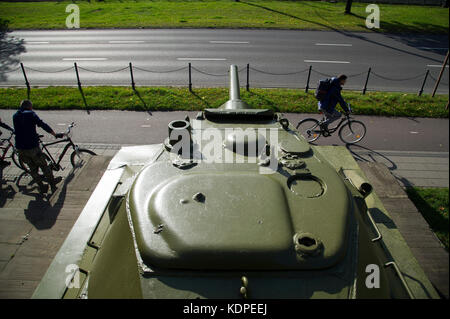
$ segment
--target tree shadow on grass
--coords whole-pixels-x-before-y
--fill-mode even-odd
[[[26,51],[24,44],[24,40],[9,35],[8,25],[9,21],[0,18],[0,81],[7,81],[7,73],[15,70],[18,66],[20,61],[17,56]]]

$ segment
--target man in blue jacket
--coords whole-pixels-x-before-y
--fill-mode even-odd
[[[36,126],[40,127],[57,138],[63,137],[63,134],[56,134],[46,123],[42,121],[32,109],[32,103],[28,100],[23,100],[18,111],[13,116],[13,120],[15,135],[16,148],[20,158],[29,168],[30,174],[39,187],[41,193],[45,193],[48,189],[48,186],[44,186],[41,176],[38,173],[40,167],[44,175],[45,179],[51,187],[53,193],[56,189],[56,185],[63,179],[60,177],[54,178],[51,168],[47,164],[45,157],[39,146],[39,137],[36,131]]]
[[[349,109],[341,94],[342,87],[345,83],[347,79],[347,75],[340,75],[337,77],[332,77],[330,87],[326,95],[322,100],[318,102],[319,110],[322,111],[326,119],[321,125],[323,129],[327,130],[329,124],[335,121],[341,117],[341,113],[335,109],[338,102],[346,113],[348,113]]]

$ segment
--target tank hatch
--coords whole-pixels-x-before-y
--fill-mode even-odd
[[[277,269],[297,265],[292,239],[292,227],[282,189],[277,183],[261,175],[241,173],[223,174],[190,174],[175,178],[155,191],[150,198],[148,205],[149,218],[153,228],[149,229],[151,241],[137,242],[143,259],[159,267],[168,268],[206,269],[239,269],[246,268],[255,269],[262,268]],[[257,195],[252,191],[256,189],[260,190]],[[222,191],[210,191],[214,189]]]
[[[153,269],[228,270],[280,270],[323,269],[333,266],[342,258],[346,246],[344,237],[349,206],[346,200],[337,200],[331,214],[317,214],[318,209],[335,194],[324,194],[325,187],[320,180],[308,176],[288,179],[282,175],[272,176],[261,174],[256,170],[251,171],[247,168],[235,170],[229,168],[212,169],[200,164],[183,172],[169,163],[159,162],[149,166],[140,173],[130,191],[128,201],[128,211],[138,253],[144,264]],[[345,192],[336,194],[345,199]],[[335,186],[335,181],[330,181],[330,185]]]

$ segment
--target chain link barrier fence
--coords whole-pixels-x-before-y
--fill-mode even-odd
[[[130,84],[135,91],[134,71],[155,74],[159,74],[180,73],[187,81],[188,88],[192,91],[193,83],[192,77],[193,71],[205,76],[216,77],[228,77],[229,71],[222,73],[213,73],[206,70],[195,67],[190,63],[186,66],[179,68],[167,70],[152,70],[137,66],[135,66],[131,63],[126,67],[110,70],[93,69],[79,66],[75,62],[73,66],[58,70],[44,69],[38,69],[25,66],[21,63],[19,67],[6,71],[0,72],[3,74],[10,74],[14,72],[22,73],[23,78],[28,91],[29,97],[32,83],[27,75],[27,71],[48,74],[53,74],[67,72],[75,72],[79,89],[82,91],[82,79],[78,71],[100,74],[109,74],[123,72],[130,72]],[[248,64],[238,70],[240,74],[244,73],[245,84],[246,89],[250,90],[250,83],[255,85],[251,87],[259,87],[257,81],[251,82],[252,74],[258,73],[264,76],[272,77],[295,76],[303,75],[303,78],[296,78],[296,88],[301,89],[305,89],[306,93],[310,89],[316,89],[310,86],[311,82],[317,82],[317,77],[319,78],[329,78],[337,75],[322,72],[315,69],[311,66],[307,68],[288,72],[275,72],[267,70],[258,69]],[[425,85],[428,81],[438,82],[438,73],[434,74],[428,70],[414,76],[397,78],[385,76],[376,72],[370,67],[368,70],[353,74],[346,75],[349,79],[360,77],[362,81],[359,90],[364,94],[369,90],[371,77],[377,78],[387,82],[403,82],[417,80],[417,91],[419,96],[423,93]],[[448,86],[448,83],[442,77],[439,81],[439,85]],[[315,80],[310,80],[313,73],[316,78]],[[121,83],[122,86],[127,86],[129,83]],[[347,89],[354,91],[358,89],[352,88]]]

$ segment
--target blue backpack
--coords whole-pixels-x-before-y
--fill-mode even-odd
[[[315,93],[315,96],[317,100],[322,101],[326,96],[331,87],[332,79],[330,78],[325,79],[319,80]]]

